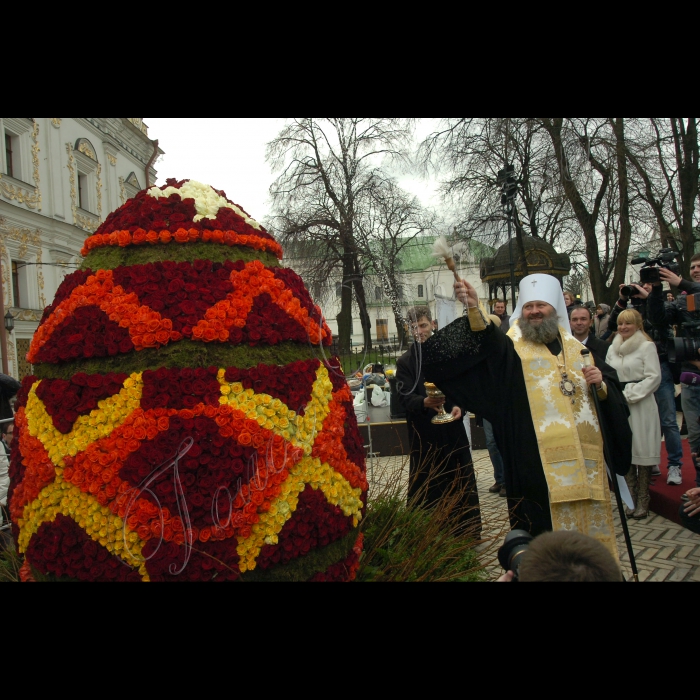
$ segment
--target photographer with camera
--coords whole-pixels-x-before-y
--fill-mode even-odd
[[[653,288],[648,301],[648,311],[650,319],[653,323],[677,327],[677,337],[668,343],[669,361],[680,378],[681,388],[681,404],[688,428],[688,435],[691,451],[696,456],[700,450],[700,426],[697,421],[700,415],[700,304],[696,304],[696,295],[700,294],[700,254],[694,254],[690,262],[691,281],[680,278],[678,266],[659,266],[658,271],[658,280],[652,282]],[[663,281],[687,294],[680,294],[673,303],[665,302],[662,287]],[[700,471],[694,457],[697,476],[696,483],[700,487]],[[679,472],[677,481],[669,482],[680,485],[682,480]]]
[[[504,542],[498,552],[499,563],[507,571],[497,580],[501,582],[519,581],[524,582],[619,582],[623,581],[622,573],[618,564],[605,546],[591,537],[580,532],[563,530],[544,533],[534,538],[525,530],[513,530],[505,537]]]
[[[653,341],[657,351],[661,372],[661,382],[654,394],[658,410],[661,430],[665,441],[668,460],[668,465],[667,484],[681,484],[682,445],[680,433],[676,419],[675,386],[674,374],[669,361],[668,344],[674,337],[672,325],[657,314],[655,321],[651,319],[648,307],[650,294],[661,294],[661,287],[655,288],[648,278],[651,267],[645,259],[645,265],[640,272],[641,284],[620,285],[620,296],[610,316],[609,329],[617,330],[617,319],[622,311],[631,308],[639,312],[643,320],[643,330]],[[658,465],[651,470],[651,476],[659,476],[661,472]],[[656,268],[656,275],[652,273],[651,278],[655,278],[661,268]],[[631,263],[639,262],[639,257]]]

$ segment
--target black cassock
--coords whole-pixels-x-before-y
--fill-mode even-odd
[[[481,525],[478,494],[469,442],[462,419],[443,424],[434,424],[430,421],[436,414],[436,410],[424,408],[423,400],[427,395],[424,385],[425,379],[419,369],[421,362],[421,344],[416,342],[397,361],[396,383],[399,400],[405,410],[410,445],[409,500],[417,494],[425,505],[433,505],[446,494],[461,489],[463,494],[460,519],[466,526],[475,526],[480,533]],[[456,404],[446,400],[445,411],[449,413]]]
[[[547,486],[529,405],[522,365],[512,340],[491,323],[482,331],[472,331],[466,314],[437,332],[422,345],[422,366],[425,377],[437,385],[450,401],[484,417],[492,424],[495,438],[504,463],[504,478],[512,528],[522,528],[534,535],[552,529]],[[602,371],[608,390],[607,400],[600,401],[603,422],[614,470],[623,475],[630,469],[632,433],[628,423],[629,409],[621,391],[615,370],[608,366],[595,363]]]

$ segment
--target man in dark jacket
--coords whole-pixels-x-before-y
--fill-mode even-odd
[[[686,281],[666,268],[659,268],[660,282],[654,285],[648,303],[649,316],[656,324],[665,323],[671,326],[675,325],[679,336],[691,337],[700,341],[700,311],[688,311],[687,295],[700,294],[700,254],[696,254],[691,257],[690,272],[692,281]],[[700,426],[697,421],[700,416],[700,386],[683,383],[681,389],[681,403],[688,429],[688,437],[692,454],[700,454]],[[700,374],[700,357],[694,360],[686,358],[676,373],[689,372]],[[665,303],[665,296],[662,289],[662,282],[667,282],[673,287],[687,294],[679,294],[674,303]],[[670,482],[681,486],[682,479],[679,472],[677,480]],[[700,471],[697,471],[696,482],[700,487]]]
[[[573,336],[590,350],[594,358],[596,366],[600,366],[605,363],[609,344],[596,337],[592,327],[592,315],[589,307],[582,305],[571,312],[570,319],[570,323]]]
[[[501,320],[500,328],[503,333],[507,333],[509,329],[509,323],[510,317],[506,313],[506,306],[505,301],[499,300],[495,302],[493,309],[494,314]]]
[[[662,286],[654,287],[649,283],[628,285],[637,292],[631,298],[621,293],[625,285],[620,285],[620,297],[610,316],[608,329],[616,330],[618,315],[629,306],[641,314],[644,321],[644,330],[655,343],[661,370],[661,383],[654,395],[656,400],[668,458],[667,484],[681,485],[681,467],[683,456],[681,437],[676,418],[674,369],[669,365],[668,342],[673,339],[672,324],[667,322],[663,310],[651,315],[651,295],[657,296],[663,308]],[[657,475],[661,473],[658,467],[652,470],[652,475]]]
[[[478,494],[469,443],[462,417],[462,408],[451,403],[445,403],[445,397],[429,397],[424,386],[425,379],[422,368],[422,345],[433,333],[431,314],[428,306],[416,306],[408,312],[409,329],[416,340],[397,361],[396,383],[399,400],[405,411],[410,445],[409,487],[408,494],[409,503],[414,499],[427,506],[433,506],[444,497],[460,491],[463,495],[460,518],[463,523],[476,526],[479,532],[481,528]],[[441,406],[456,419],[451,423],[435,424],[430,421],[439,411]]]

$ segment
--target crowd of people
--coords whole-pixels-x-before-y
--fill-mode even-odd
[[[650,485],[654,476],[663,476],[667,484],[679,487],[679,516],[686,527],[700,533],[700,472],[695,458],[700,452],[700,345],[700,295],[697,312],[687,298],[700,293],[700,253],[691,259],[691,280],[684,280],[667,268],[659,267],[657,281],[620,285],[619,297],[612,310],[607,304],[584,304],[549,275],[531,275],[521,280],[517,307],[509,317],[504,300],[496,300],[490,315],[480,304],[476,290],[464,281],[455,282],[455,293],[465,307],[465,314],[437,334],[421,330],[433,327],[429,309],[423,306],[409,310],[409,325],[417,341],[398,363],[397,380],[411,439],[411,484],[424,485],[426,461],[441,461],[440,487],[426,492],[424,503],[435,503],[450,482],[445,473],[457,473],[461,482],[473,483],[473,465],[461,431],[431,424],[430,418],[446,400],[447,411],[473,412],[483,427],[494,472],[494,483],[488,490],[508,499],[511,526],[536,535],[549,531],[570,530],[594,537],[617,559],[610,504],[609,484],[603,468],[603,434],[606,438],[611,471],[625,477],[621,488],[627,517],[640,520],[649,516]],[[682,489],[683,446],[677,418],[678,385],[695,472],[696,488]],[[446,395],[441,401],[425,394],[424,381],[434,382]],[[478,497],[472,492],[468,505],[474,519],[478,513]],[[684,344],[681,352],[673,342],[678,338],[698,338],[697,344]],[[595,362],[587,368],[579,354],[585,346]],[[596,391],[599,415],[595,415],[589,387]],[[662,436],[665,444],[666,464],[661,464]],[[677,296],[663,288],[665,283],[678,291]],[[449,465],[458,454],[459,468]]]

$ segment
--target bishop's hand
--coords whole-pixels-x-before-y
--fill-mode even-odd
[[[598,367],[592,366],[584,366],[581,370],[588,385],[593,385],[598,386],[602,383],[603,379],[602,372]]]
[[[455,293],[458,299],[466,306],[473,308],[478,307],[479,297],[478,299],[478,294],[474,287],[465,280],[460,280],[454,284]]]

